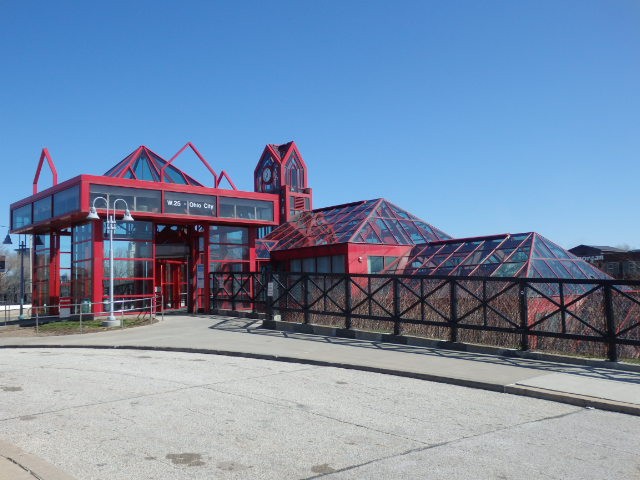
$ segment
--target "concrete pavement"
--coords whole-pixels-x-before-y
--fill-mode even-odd
[[[186,316],[166,316],[164,321],[144,327],[78,335],[30,337],[0,337],[0,348],[23,347],[66,347],[129,348],[221,354],[347,368],[416,378],[556,401],[580,406],[640,415],[640,371],[613,369],[602,361],[602,367],[566,364],[406,345],[387,344],[374,341],[348,339],[261,329],[257,321],[228,317]]]
[[[0,440],[9,442],[81,480],[253,480],[310,479],[478,480],[591,480],[636,478],[640,468],[640,417],[477,389],[348,369],[218,355],[124,349],[38,348],[13,348],[0,351]],[[39,479],[54,480],[37,470]]]

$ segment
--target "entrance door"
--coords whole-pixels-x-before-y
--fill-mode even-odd
[[[158,259],[156,265],[156,284],[161,287],[163,302],[163,308],[176,310],[181,309],[186,309],[188,305],[188,264],[186,259]]]

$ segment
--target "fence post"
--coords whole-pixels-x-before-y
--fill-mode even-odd
[[[618,353],[616,333],[616,329],[613,306],[612,300],[611,287],[610,283],[609,284],[604,285],[604,303],[607,332],[608,354],[608,359],[613,362],[618,362]]]
[[[352,297],[350,276],[347,274],[344,275],[345,289],[345,329],[350,330],[352,327]]]
[[[37,306],[36,308],[36,334],[40,333],[39,332],[39,316]]]
[[[79,320],[80,333],[82,334],[83,332],[82,315],[82,305],[80,305]]]
[[[304,274],[303,277],[302,287],[303,289],[303,298],[304,320],[304,324],[308,324],[310,320],[309,305],[309,284],[308,286],[309,280],[309,274]]]
[[[266,311],[267,319],[274,320],[273,309],[273,297],[275,293],[275,288],[273,275],[271,271],[267,271],[266,276],[266,282],[267,288],[266,295]]]
[[[458,329],[457,324],[458,320],[457,311],[457,297],[456,280],[451,278],[450,283],[450,342],[454,343],[458,341]]]
[[[231,282],[231,303],[232,311],[236,311],[236,294],[235,289],[236,281],[236,277],[235,273],[231,272],[230,274]]]
[[[521,338],[521,344],[520,346],[521,350],[525,351],[529,350],[528,320],[528,308],[527,285],[525,279],[520,279],[518,283],[519,302],[520,320],[520,326],[522,331]]]
[[[400,287],[398,278],[395,275],[393,278],[393,301],[394,323],[394,335],[399,337],[400,333]]]

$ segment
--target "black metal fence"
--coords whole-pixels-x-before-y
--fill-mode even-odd
[[[294,273],[285,272],[248,273],[211,273],[212,290],[211,305],[214,310],[247,310],[280,316],[283,321],[326,325],[349,330],[354,329],[379,332],[397,336],[404,335],[524,349],[531,349],[607,358],[617,362],[619,357],[640,359],[640,281],[532,279],[520,278],[425,276]]]

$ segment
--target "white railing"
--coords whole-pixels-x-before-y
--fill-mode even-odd
[[[77,321],[80,333],[84,332],[85,326],[83,322],[103,317],[108,317],[110,314],[108,302],[94,302],[85,301],[78,303],[36,306],[30,306],[24,310],[28,316],[23,321],[35,321],[35,328],[37,334],[41,324],[46,323],[65,321],[69,320],[73,322]],[[125,319],[135,315],[137,320],[145,321],[147,318],[150,324],[160,315],[164,321],[164,311],[162,298],[158,296],[148,297],[119,299],[114,302],[114,314],[120,317],[120,328],[125,328]],[[57,314],[50,314],[51,311],[57,311]],[[5,326],[7,322],[5,318]]]

